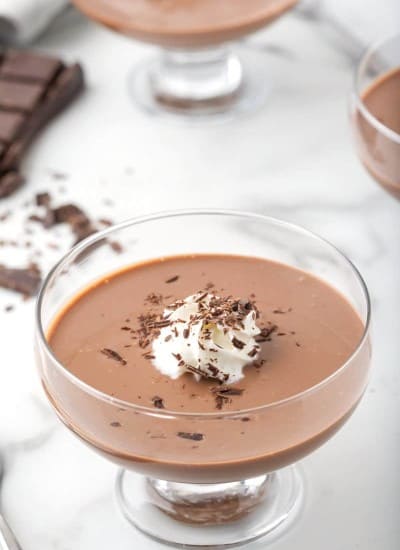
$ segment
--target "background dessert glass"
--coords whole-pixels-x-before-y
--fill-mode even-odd
[[[400,134],[387,126],[372,113],[365,101],[368,91],[395,70],[400,70],[400,33],[372,45],[362,57],[355,73],[354,88],[351,97],[351,123],[358,153],[363,164],[371,175],[382,187],[396,198],[400,200]],[[398,94],[392,101],[393,116],[400,120],[400,99]]]
[[[302,501],[303,487],[298,471],[292,464],[311,452],[333,435],[353,412],[366,387],[370,363],[369,323],[370,309],[368,293],[362,278],[349,260],[330,244],[302,228],[264,216],[226,211],[181,211],[130,220],[91,237],[74,248],[49,273],[38,298],[36,317],[37,360],[43,385],[49,399],[62,421],[85,442],[109,459],[123,466],[117,478],[117,499],[124,515],[139,529],[153,538],[178,546],[219,547],[241,544],[270,533],[286,520],[294,516]],[[193,413],[189,411],[177,413],[124,402],[85,384],[58,362],[46,340],[46,334],[54,318],[66,304],[89,284],[111,272],[133,263],[165,256],[192,253],[230,253],[272,259],[304,270],[318,276],[342,293],[358,313],[365,327],[362,338],[351,356],[334,374],[308,390],[281,401],[237,412]],[[202,442],[201,455],[193,455],[192,447],[195,442],[175,437],[178,431],[209,434]],[[110,256],[108,242],[115,238],[124,246],[124,253]],[[177,444],[168,449],[162,442],[172,436]],[[125,426],[123,430],[110,426],[116,420]],[[149,430],[160,437],[148,437]]]
[[[181,114],[192,119],[213,116],[229,118],[243,111],[253,109],[263,102],[270,86],[266,64],[266,52],[262,55],[258,52],[232,43],[272,22],[294,6],[298,0],[190,0],[163,0],[155,2],[150,0],[73,0],[76,6],[89,17],[116,31],[161,48],[157,56],[146,60],[136,67],[129,79],[129,90],[135,101],[148,112],[159,115]]]

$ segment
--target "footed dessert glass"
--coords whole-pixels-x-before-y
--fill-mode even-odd
[[[294,7],[298,0],[185,0],[73,0],[74,4],[88,17],[115,31],[159,48],[158,54],[136,66],[128,81],[129,91],[135,102],[147,112],[156,115],[177,116],[194,120],[225,119],[255,108],[263,103],[270,88],[270,82],[273,78],[268,71],[268,58],[265,51],[261,52],[234,43],[252,32],[264,27]]]
[[[236,212],[211,210],[171,212],[133,219],[94,235],[72,249],[49,273],[38,296],[36,315],[36,355],[43,387],[59,418],[84,442],[113,462],[121,465],[116,484],[117,502],[125,517],[140,530],[155,539],[179,547],[226,547],[240,545],[265,535],[270,541],[290,524],[302,504],[303,484],[297,468],[293,464],[328,440],[350,416],[361,398],[366,387],[370,364],[369,322],[370,304],[366,286],[357,270],[345,256],[323,239],[297,226],[264,216]],[[270,259],[301,269],[319,277],[332,286],[351,303],[364,325],[363,335],[350,357],[338,370],[318,384],[301,393],[280,401],[233,412],[220,410],[210,413],[176,412],[125,402],[91,387],[75,376],[56,359],[46,337],[54,319],[70,300],[93,282],[134,263],[169,256],[194,253],[237,254]],[[115,239],[124,247],[121,254],[110,254],[109,243]],[[190,438],[177,438],[176,433],[190,434]],[[174,445],[164,445],[171,437]]]
[[[351,123],[356,146],[360,159],[371,176],[387,191],[400,201],[400,133],[390,128],[371,111],[365,99],[371,89],[376,88],[386,79],[400,71],[400,33],[372,45],[362,57],[355,73],[354,88],[351,97]],[[385,103],[385,110],[391,109],[393,120],[400,121],[400,84],[395,93],[382,95],[381,101]],[[399,83],[400,78],[396,78]]]

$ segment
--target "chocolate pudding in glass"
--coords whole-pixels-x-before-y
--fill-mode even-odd
[[[400,200],[400,33],[371,46],[362,58],[356,72],[355,81],[355,87],[352,97],[351,120],[357,148],[361,160],[370,174],[382,187],[396,198]]]
[[[293,464],[326,442],[352,414],[366,387],[370,363],[369,322],[369,297],[362,279],[351,263],[330,244],[298,227],[266,217],[234,212],[192,212],[165,214],[129,221],[92,237],[72,250],[50,273],[39,298],[37,314],[37,354],[43,387],[58,416],[82,441],[122,468],[117,479],[117,496],[122,512],[135,526],[153,538],[179,546],[228,546],[243,544],[272,532],[277,526],[294,517],[301,505],[303,494],[301,477]],[[118,240],[125,251],[117,257],[109,257],[108,240]]]
[[[148,112],[158,115],[178,115],[192,119],[230,118],[244,111],[252,110],[263,102],[270,86],[265,58],[248,48],[239,47],[234,42],[268,25],[294,7],[298,0],[73,0],[75,5],[90,18],[117,32],[131,37],[136,40],[152,44],[160,48],[158,55],[136,67],[129,80],[129,90],[135,101]]]

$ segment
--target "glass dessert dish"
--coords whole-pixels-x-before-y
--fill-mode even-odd
[[[400,33],[372,45],[363,56],[356,70],[354,82],[354,88],[351,98],[351,123],[358,153],[363,164],[370,174],[382,187],[396,198],[400,200]]]
[[[302,503],[304,486],[295,463],[327,441],[347,420],[359,402],[366,387],[370,365],[370,347],[369,330],[370,308],[368,292],[360,275],[351,262],[329,243],[300,227],[264,216],[227,211],[180,211],[133,219],[90,237],[70,251],[49,273],[38,298],[36,316],[36,355],[43,387],[59,418],[84,442],[121,467],[116,482],[117,502],[125,517],[140,530],[155,539],[179,547],[226,547],[244,544],[265,535],[274,537],[278,526],[290,525]],[[339,301],[346,302],[359,323],[359,335],[346,360],[329,376],[306,390],[286,398],[251,407],[200,413],[189,408],[179,411],[126,401],[92,386],[72,373],[57,357],[49,341],[49,331],[68,303],[81,295],[87,287],[100,280],[108,282],[108,275],[131,265],[161,258],[195,254],[238,255],[272,261],[309,274],[330,286]],[[109,254],[109,240],[118,240],[123,247],[121,255]],[[74,321],[74,331],[79,331],[82,324]]]
[[[269,90],[269,78],[265,68],[266,58],[258,52],[232,43],[269,24],[296,5],[297,0],[193,0],[162,0],[155,2],[151,0],[74,0],[74,4],[88,17],[115,31],[160,48],[158,55],[138,65],[129,78],[129,91],[136,103],[150,113],[157,115],[177,115],[192,119],[231,118],[244,111],[252,110],[263,103]]]

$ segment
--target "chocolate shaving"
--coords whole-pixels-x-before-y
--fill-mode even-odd
[[[121,423],[117,421],[114,421],[110,423],[110,426],[115,427],[121,427]]]
[[[157,321],[149,324],[148,327],[148,328],[152,329],[153,328],[164,328],[170,325],[171,324],[169,320],[165,319],[166,320]]]
[[[114,360],[123,365],[127,365],[127,361],[123,359],[119,353],[109,348],[103,348],[103,349],[99,351],[107,357]]]
[[[164,409],[164,402],[162,398],[158,396],[153,396],[151,400],[152,400],[154,407],[158,408],[159,409]]]
[[[218,387],[214,387],[210,388],[210,391],[215,394],[225,396],[235,396],[242,395],[244,391],[243,389],[227,387],[228,386],[216,386]]]
[[[186,365],[186,370],[188,370],[188,371],[198,375],[203,376],[207,378],[207,373],[205,373],[200,369],[191,365]]]
[[[150,304],[153,305],[161,305],[163,301],[163,299],[162,295],[158,293],[152,292],[145,298],[145,302]]]
[[[259,352],[259,348],[258,347],[254,347],[249,353],[248,351],[248,355],[250,358],[254,358],[257,354]]]
[[[229,401],[229,399],[224,397],[220,395],[217,395],[215,399],[216,404],[216,408],[219,410],[221,410],[222,409],[225,402],[225,401]]]
[[[215,395],[216,409],[222,409],[224,404],[231,401],[230,397],[242,395],[244,390],[237,388],[233,388],[226,386],[217,386],[209,389]]]
[[[179,278],[179,276],[177,275],[174,276],[165,281],[165,283],[169,284],[170,283],[176,282]]]
[[[209,370],[210,371],[213,378],[218,378],[219,372],[220,374],[220,369],[219,369],[215,366],[210,363],[208,363],[207,366]]]
[[[262,343],[268,341],[269,341],[270,336],[278,329],[277,325],[270,325],[272,326],[262,328],[260,332],[260,334],[255,337],[255,341],[258,343]]]
[[[196,297],[195,302],[199,303],[200,302],[208,295],[208,294],[207,290],[206,292],[201,293]]]
[[[204,435],[201,433],[195,433],[187,432],[179,431],[181,432],[177,432],[177,436],[181,438],[196,441],[201,441],[204,439]]]
[[[243,349],[245,345],[245,343],[244,342],[240,340],[235,336],[232,340],[232,344],[235,348],[239,349]]]

